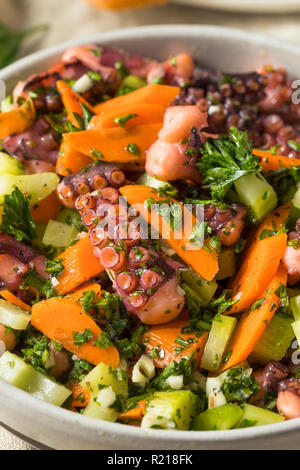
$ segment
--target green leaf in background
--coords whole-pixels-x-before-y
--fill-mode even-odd
[[[12,30],[5,25],[0,21],[0,69],[10,64],[16,60],[22,41],[27,37],[37,33],[42,32],[48,29],[48,25],[40,25],[24,31],[18,32]]]

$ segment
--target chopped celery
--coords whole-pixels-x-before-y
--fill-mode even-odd
[[[88,373],[80,383],[84,387],[88,388],[91,392],[94,397],[97,395],[102,386],[111,386],[116,395],[122,395],[122,397],[127,397],[128,393],[128,381],[126,373],[119,369],[115,369],[103,363],[100,363]]]
[[[24,175],[24,168],[20,160],[17,159],[3,152],[0,152],[0,174]]]
[[[235,317],[228,316],[224,315],[218,315],[216,319],[212,323],[212,327],[209,333],[208,339],[204,349],[204,352],[201,361],[201,368],[211,371],[216,371],[219,367],[224,354],[237,324],[237,321]]]
[[[182,430],[189,430],[191,419],[194,418],[197,412],[198,402],[198,397],[192,392],[188,390],[179,390],[177,391],[155,392],[153,397],[147,407],[146,413],[142,421],[141,426],[143,428],[175,429]]]
[[[292,200],[293,205],[297,208],[300,209],[300,188],[298,188],[295,193]]]
[[[145,79],[134,75],[128,75],[123,79],[119,89],[118,91],[118,95],[123,95],[143,87],[147,85],[147,83]]]
[[[83,227],[80,214],[74,209],[63,207],[60,211],[58,215],[56,220],[59,222],[70,225],[74,227],[79,231],[80,231],[84,228]]]
[[[30,321],[31,315],[26,311],[13,304],[5,300],[0,299],[0,323],[6,326],[16,330],[25,330],[28,325]]]
[[[295,335],[294,335],[292,327],[292,318],[284,317],[279,315],[275,315],[264,331],[261,337],[257,343],[250,357],[251,361],[257,362],[261,364],[265,364],[271,360],[279,361],[283,358]]]
[[[232,276],[235,272],[236,264],[236,258],[235,254],[234,249],[230,248],[224,248],[220,251],[218,259],[219,263],[219,270],[216,276],[216,279],[219,280],[225,279]]]
[[[295,335],[298,342],[298,346],[300,343],[300,320],[298,320],[291,324],[294,333],[294,337]]]
[[[296,321],[300,320],[300,295],[296,295],[295,297],[290,298],[290,304],[295,321]]]
[[[51,380],[44,374],[38,371],[28,364],[23,359],[7,351],[0,357],[0,378],[17,387],[27,392],[33,396],[43,401],[59,406],[61,406],[71,394],[70,390],[64,386]]]
[[[176,188],[166,181],[158,180],[160,179],[151,176],[147,173],[146,172],[137,180],[137,184],[142,185],[148,186],[152,188],[157,189],[163,188],[167,190],[170,194],[176,194],[177,191]]]
[[[6,174],[0,175],[0,204],[4,202],[4,196],[11,193],[13,191],[14,187],[18,187],[22,192],[30,197],[30,204],[33,205],[51,194],[56,188],[59,182],[59,177],[54,173],[38,173],[40,174],[24,175],[16,175]]]
[[[101,420],[113,422],[117,420],[118,414],[118,412],[112,408],[106,407],[101,407],[101,406],[95,397],[94,399],[90,401],[90,402],[84,410],[82,414],[89,417],[97,419],[101,419]]]
[[[47,224],[35,222],[37,236],[33,241],[33,245],[38,249],[42,251],[44,247],[43,243],[43,239]]]
[[[242,407],[243,411],[243,415],[242,419],[240,423],[240,427],[253,426],[258,426],[276,423],[284,421],[285,419],[284,417],[272,411],[248,404],[244,404]]]
[[[248,207],[251,221],[254,223],[258,223],[272,210],[277,206],[277,196],[272,186],[260,175],[249,174],[240,178],[234,182],[234,185],[239,197],[240,202],[244,203]]]
[[[218,286],[216,280],[207,281],[200,276],[192,270],[187,270],[182,272],[181,276],[183,281],[197,294],[198,294],[202,301],[202,305],[207,305],[210,301],[214,295],[216,291]]]
[[[241,408],[236,404],[232,403],[228,403],[218,407],[207,410],[199,414],[194,420],[192,424],[192,429],[201,431],[218,430],[227,430],[232,428],[238,425],[243,416],[243,412]]]
[[[49,220],[43,238],[43,245],[51,245],[57,248],[64,248],[69,246],[73,242],[76,237],[78,233],[77,229],[73,226],[52,220]]]

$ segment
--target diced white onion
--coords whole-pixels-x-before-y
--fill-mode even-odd
[[[156,414],[151,414],[150,410],[143,418],[141,424],[141,428],[147,429],[155,427],[159,427],[165,429],[171,429],[169,430],[175,429],[175,422],[171,419],[167,417],[161,416],[158,417]]]
[[[213,408],[220,406],[226,403],[226,399],[221,389],[222,383],[223,383],[222,379],[219,378],[221,377],[208,377],[206,383],[206,395],[208,399],[208,406],[210,409]]]
[[[154,364],[152,359],[147,356],[148,355],[143,354],[137,362],[133,368],[132,375],[132,382],[136,385],[140,387],[143,387],[147,385],[154,376],[155,374],[155,369]]]
[[[166,383],[174,390],[179,390],[183,388],[183,374],[175,376],[173,375],[169,376],[166,380]]]
[[[97,396],[97,401],[102,408],[109,408],[116,400],[116,395],[111,386],[108,386],[99,391],[98,395]]]
[[[93,82],[89,76],[87,75],[89,74],[84,74],[75,82],[72,88],[77,93],[84,93],[91,89],[93,86]]]

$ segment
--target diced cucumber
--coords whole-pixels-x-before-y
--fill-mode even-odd
[[[74,227],[79,231],[83,230],[83,226],[81,221],[81,217],[77,210],[65,207],[60,210],[56,220],[59,222],[70,225]]]
[[[284,417],[272,411],[248,404],[242,405],[243,413],[242,419],[240,423],[239,427],[254,426],[259,426],[263,425],[272,424],[284,421],[285,419]]]
[[[26,195],[31,196],[30,200],[30,204],[33,205],[51,194],[56,188],[59,182],[59,177],[54,173],[38,173],[40,174],[24,175],[16,175],[6,174],[0,175],[0,204],[4,202],[4,196],[11,193],[16,186]]]
[[[0,174],[24,175],[24,169],[23,165],[20,160],[17,159],[3,152],[0,152]]]
[[[147,85],[147,83],[145,79],[134,75],[127,75],[123,80],[118,91],[118,95],[123,95],[143,87]]]
[[[5,300],[0,299],[0,323],[6,326],[16,330],[25,330],[28,325],[30,321],[31,316],[28,312],[9,302]]]
[[[300,320],[300,295],[296,295],[295,297],[290,298],[290,304],[295,321],[296,321]]]
[[[272,210],[277,206],[277,196],[272,186],[260,175],[249,174],[240,178],[234,182],[234,185],[239,197],[240,202],[245,204],[249,208],[250,218],[253,223],[258,223]]]
[[[98,395],[98,393],[102,386],[111,386],[116,395],[120,395],[125,398],[127,397],[128,393],[128,380],[123,371],[119,369],[114,369],[106,364],[100,363],[88,373],[80,383],[84,387],[88,388],[91,392],[94,397]]]
[[[107,407],[102,407],[99,403],[96,399],[91,400],[90,402],[84,410],[82,414],[85,416],[112,422],[116,421],[118,416],[118,412],[115,410],[111,408]]]
[[[235,273],[236,263],[236,256],[233,248],[224,248],[220,251],[218,259],[219,265],[219,270],[216,276],[216,279],[219,280],[225,279],[230,277]]]
[[[197,412],[198,402],[198,397],[192,392],[188,390],[179,390],[177,391],[155,392],[153,397],[147,407],[146,413],[142,421],[141,426],[143,428],[175,429],[182,430],[188,430],[190,426],[191,421],[195,416]]]
[[[198,294],[202,301],[202,305],[204,306],[208,304],[214,295],[217,289],[218,285],[215,280],[207,281],[200,276],[192,270],[187,270],[182,272],[181,276],[183,281],[194,291]]]
[[[0,357],[0,378],[17,387],[27,392],[33,396],[43,401],[59,406],[63,405],[67,398],[71,395],[71,391],[63,385],[57,383],[50,379],[44,374],[38,371],[28,364],[23,359],[7,351]]]
[[[270,323],[265,329],[261,337],[257,343],[250,357],[252,361],[262,364],[266,364],[271,360],[279,361],[283,358],[295,335],[294,334],[292,326],[292,318],[284,317],[275,314]]]
[[[49,220],[42,241],[44,245],[51,245],[57,248],[64,248],[70,246],[71,242],[75,239],[78,232],[74,226],[52,220]]]
[[[201,361],[201,368],[211,371],[216,371],[219,367],[224,354],[237,324],[237,321],[235,317],[228,316],[224,315],[218,315],[216,320],[212,321],[212,327],[209,333],[208,339],[205,346],[203,355]]]
[[[218,430],[226,430],[231,429],[237,426],[243,416],[243,412],[241,408],[236,404],[232,403],[228,403],[215,408],[209,409],[199,414],[194,420],[192,424],[192,429],[201,431]]]

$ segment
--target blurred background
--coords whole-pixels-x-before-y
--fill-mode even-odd
[[[24,41],[20,54],[24,55],[33,51],[67,40],[84,37],[94,33],[119,28],[125,28],[138,25],[183,23],[192,24],[213,24],[240,28],[246,30],[264,33],[276,37],[293,42],[300,43],[300,0],[179,0],[166,2],[159,0],[88,0],[99,7],[97,8],[83,0],[0,0],[1,20],[12,28],[22,30],[46,22],[49,26],[48,31],[31,37]],[[163,4],[153,6],[110,10],[102,7],[123,7],[129,4],[133,5],[138,2],[142,4],[154,2]]]

